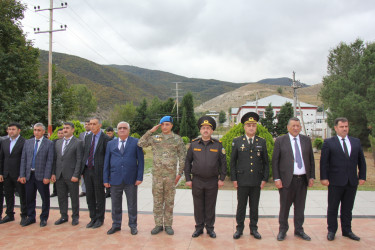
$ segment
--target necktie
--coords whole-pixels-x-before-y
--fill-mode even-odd
[[[70,140],[71,139],[64,139],[65,142],[64,147],[62,153],[62,155],[64,155],[66,148]]]
[[[300,152],[297,141],[297,138],[294,138],[295,146],[294,144],[295,148],[295,160],[297,163],[298,168],[301,169],[302,167],[302,160]]]
[[[92,163],[94,163],[93,160],[94,156],[95,140],[96,135],[94,134],[93,133],[93,137],[91,145],[89,152],[88,161],[88,168],[91,169],[92,169],[94,164]]]
[[[253,143],[253,139],[251,137],[249,140],[249,144],[252,145]]]
[[[124,143],[126,142],[123,140],[121,140],[121,144],[122,142],[120,149],[121,154],[124,154],[125,150]]]
[[[30,169],[35,170],[35,160],[38,149],[38,144],[40,140],[36,140],[35,147],[34,145],[34,150],[32,162],[32,168]]]
[[[346,143],[345,144],[345,139],[342,139],[343,142],[344,152],[347,158],[349,158],[349,155]]]

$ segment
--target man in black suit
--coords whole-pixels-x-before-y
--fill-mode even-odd
[[[4,186],[5,196],[7,206],[6,215],[3,220],[0,221],[0,224],[6,223],[14,220],[14,207],[15,199],[14,201],[15,189],[19,194],[21,209],[21,225],[25,222],[27,215],[26,202],[25,189],[25,185],[19,182],[20,170],[20,165],[23,147],[26,140],[20,135],[21,129],[20,124],[16,123],[10,123],[7,130],[9,136],[10,137],[2,141],[2,145],[0,151],[0,182],[2,182]]]
[[[328,230],[327,239],[330,241],[334,240],[338,225],[337,220],[338,212],[338,208],[341,202],[341,217],[340,215],[342,235],[351,239],[359,241],[361,239],[353,233],[351,228],[352,212],[358,185],[364,185],[366,178],[366,164],[360,140],[356,138],[348,136],[349,128],[349,124],[346,118],[342,117],[335,119],[334,126],[337,136],[326,139],[322,147],[320,165],[320,178],[323,185],[328,186],[328,209],[327,216]]]
[[[85,137],[84,149],[84,153],[82,161],[83,173],[86,189],[86,197],[91,220],[86,227],[89,228],[97,228],[103,226],[105,211],[105,195],[103,179],[103,172],[105,155],[107,144],[109,137],[101,131],[101,122],[99,118],[90,119],[91,133]]]
[[[313,186],[315,175],[315,167],[314,158],[311,141],[309,137],[300,134],[301,130],[301,125],[298,118],[291,118],[288,123],[287,128],[289,133],[276,139],[273,154],[272,162],[273,176],[276,186],[279,190],[280,198],[279,229],[279,233],[277,237],[278,242],[284,240],[289,227],[288,222],[289,211],[292,204],[294,204],[294,220],[295,236],[310,241],[311,239],[304,231],[303,227],[305,204],[307,192],[307,187]]]
[[[257,239],[261,239],[257,224],[258,220],[258,211],[260,195],[261,190],[268,180],[269,170],[269,163],[267,149],[266,140],[260,137],[255,135],[257,130],[257,123],[259,120],[259,114],[252,112],[248,112],[242,117],[241,121],[244,125],[245,134],[234,139],[232,145],[232,151],[230,164],[231,168],[231,179],[235,188],[237,189],[237,198],[238,202],[236,215],[237,229],[233,236],[234,239],[239,239],[243,233],[244,227],[244,222],[246,214],[247,201],[249,200],[250,214],[250,234],[254,236]]]
[[[61,217],[60,219],[55,222],[55,225],[59,225],[68,221],[68,193],[70,194],[72,210],[72,226],[78,225],[79,221],[79,181],[81,174],[83,142],[74,136],[74,124],[70,122],[65,122],[63,128],[64,138],[57,141],[54,146],[54,160],[51,181],[56,182],[58,189],[58,199]]]

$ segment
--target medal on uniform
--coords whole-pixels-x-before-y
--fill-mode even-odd
[[[257,154],[258,157],[260,157],[260,151],[258,151]]]
[[[242,152],[243,150],[244,152],[245,147],[243,143],[241,147],[240,146]]]
[[[158,134],[157,136],[156,134],[155,139],[160,142],[162,139]]]

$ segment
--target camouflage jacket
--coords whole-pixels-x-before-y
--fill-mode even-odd
[[[162,133],[154,135],[148,130],[140,139],[137,145],[143,148],[150,146],[152,147],[153,155],[153,168],[152,173],[154,176],[158,176],[165,177],[172,176],[172,177],[176,176],[176,167],[179,162],[179,167],[178,174],[182,175],[184,167],[186,152],[185,144],[180,136],[173,133],[166,135]]]

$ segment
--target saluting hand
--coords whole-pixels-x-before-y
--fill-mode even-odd
[[[152,133],[156,132],[161,125],[162,124],[159,124],[155,126],[151,129],[150,130],[151,134]]]

